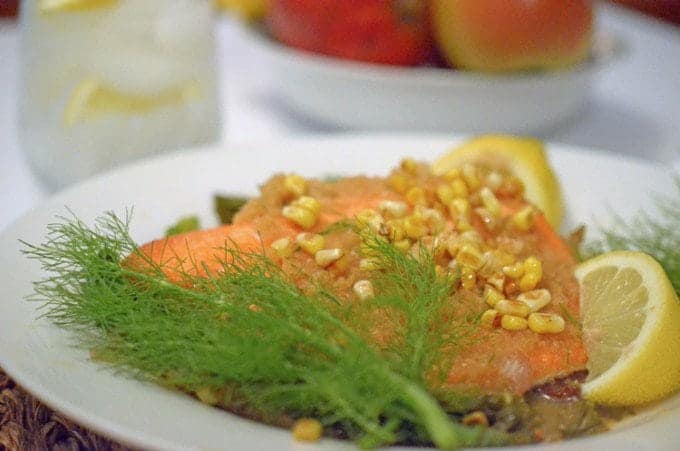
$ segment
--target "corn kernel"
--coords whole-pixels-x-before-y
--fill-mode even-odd
[[[485,302],[491,306],[491,307],[495,307],[498,302],[505,299],[503,295],[496,289],[490,285],[486,285],[484,289],[484,293],[483,295]]]
[[[389,218],[402,218],[407,214],[408,210],[408,206],[405,202],[387,200],[380,203],[379,207],[379,211],[385,216]]]
[[[486,183],[488,187],[492,189],[494,191],[496,190],[502,185],[503,181],[503,177],[499,172],[495,171],[491,171],[488,175],[486,179]]]
[[[549,313],[533,313],[529,315],[528,322],[528,327],[533,331],[540,334],[559,333],[563,331],[565,327],[565,321],[560,315]]]
[[[462,217],[466,218],[469,216],[471,208],[468,200],[463,198],[455,198],[448,204],[449,212],[452,217]]]
[[[323,236],[318,234],[308,233],[304,232],[297,235],[296,239],[296,243],[305,251],[311,255],[314,255],[323,248],[325,244],[325,240]]]
[[[487,230],[492,231],[496,229],[499,224],[498,220],[496,215],[493,215],[490,211],[483,207],[479,207],[474,209],[474,211],[477,216],[481,221],[484,226]]]
[[[283,207],[282,211],[282,215],[286,218],[292,221],[300,226],[304,229],[308,229],[314,226],[317,220],[317,216],[311,211],[305,208],[297,206],[289,205]]]
[[[353,286],[353,291],[357,296],[361,300],[366,300],[374,297],[374,288],[372,283],[368,280],[358,280]]]
[[[449,183],[453,191],[454,197],[459,198],[467,198],[469,194],[468,188],[465,182],[460,178],[456,178]]]
[[[497,218],[500,214],[501,207],[500,203],[495,195],[491,189],[487,187],[483,187],[479,192],[481,199],[485,209],[490,213],[492,217]]]
[[[423,218],[412,215],[404,219],[404,229],[407,236],[412,239],[419,239],[427,233],[427,226]]]
[[[396,192],[402,194],[406,192],[409,187],[410,183],[407,177],[403,174],[396,173],[389,176],[388,181],[389,186]]]
[[[529,257],[524,262],[524,273],[519,282],[519,287],[522,292],[526,292],[534,289],[542,278],[542,264],[536,257]]]
[[[413,174],[417,171],[418,165],[418,164],[414,159],[410,158],[406,158],[401,161],[401,168],[407,172]]]
[[[446,222],[441,212],[433,208],[426,208],[418,207],[418,213],[425,221],[429,229],[432,234],[436,234],[440,233],[444,230],[446,226]]]
[[[299,198],[293,201],[290,205],[298,207],[304,208],[310,211],[315,215],[320,214],[321,206],[318,200],[310,196],[300,196]]]
[[[373,257],[368,257],[360,259],[359,266],[360,270],[367,271],[372,271],[377,270],[381,268],[381,263],[379,258]]]
[[[524,266],[523,262],[517,262],[516,264],[504,266],[502,269],[503,274],[507,276],[515,279],[519,279],[524,273]]]
[[[465,242],[479,245],[482,244],[482,238],[480,234],[474,230],[469,230],[460,234],[460,239],[464,241]]]
[[[515,300],[502,299],[496,303],[495,308],[500,314],[507,315],[511,315],[526,318],[530,314],[530,310],[528,306],[523,302]]]
[[[456,255],[456,261],[464,267],[468,267],[474,270],[478,269],[482,266],[483,262],[482,254],[476,246],[472,244],[463,244],[460,249]]]
[[[461,283],[464,289],[471,289],[475,287],[476,283],[476,275],[474,271],[467,267],[463,266],[461,270]]]
[[[461,173],[460,169],[458,168],[452,168],[444,174],[444,178],[449,181],[451,181],[455,179],[460,177]]]
[[[288,238],[281,238],[271,243],[270,247],[275,251],[277,255],[283,258],[289,257],[293,251],[292,241]]]
[[[484,412],[480,411],[474,411],[464,416],[461,421],[464,425],[469,426],[483,426],[485,427],[489,425],[488,419]]]
[[[323,430],[323,426],[318,420],[310,418],[300,418],[293,424],[292,433],[295,440],[306,442],[313,442],[317,441],[321,438]]]
[[[502,291],[504,286],[505,280],[505,276],[502,274],[494,274],[487,278],[487,283],[491,285],[493,287],[500,292]]]
[[[551,302],[551,296],[550,292],[546,289],[535,289],[522,294],[518,295],[517,300],[525,303],[529,308],[532,312],[536,312],[543,308]]]
[[[360,227],[367,227],[374,233],[379,233],[383,227],[385,222],[383,217],[377,211],[370,209],[366,209],[359,212],[356,216],[356,221]]]
[[[512,331],[517,331],[526,329],[528,325],[527,319],[521,317],[510,315],[503,315],[501,319],[501,328]]]
[[[427,201],[426,196],[424,189],[418,186],[414,186],[407,191],[405,195],[407,201],[412,205],[426,205]]]
[[[292,174],[285,177],[284,182],[284,188],[290,193],[296,197],[302,196],[306,193],[307,189],[307,181],[302,177],[296,174]]]
[[[512,216],[511,222],[514,228],[520,231],[528,231],[532,228],[534,220],[535,214],[534,208],[530,204],[517,212]]]
[[[339,248],[333,248],[331,249],[323,249],[318,251],[314,254],[317,265],[322,267],[326,267],[338,260],[344,255],[344,251]]]
[[[408,251],[411,247],[411,241],[407,238],[397,241],[393,242],[394,247],[404,252]]]
[[[480,325],[484,327],[491,328],[493,328],[495,320],[498,314],[497,310],[491,309],[487,309],[489,310],[484,311],[480,319]]]
[[[453,188],[448,184],[442,184],[437,187],[436,193],[439,199],[442,203],[447,204],[451,202],[455,197]]]
[[[471,231],[474,229],[473,227],[468,220],[464,219],[459,219],[457,223],[456,224],[456,230],[460,232],[464,232]]]
[[[462,168],[462,176],[465,181],[467,185],[471,190],[475,190],[480,187],[481,183],[477,173],[477,169],[474,165],[470,164],[465,164]]]
[[[400,241],[406,238],[406,233],[403,219],[391,219],[385,223],[387,230],[387,235],[390,240],[394,242]]]

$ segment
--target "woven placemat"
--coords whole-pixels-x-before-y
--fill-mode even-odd
[[[13,451],[17,450],[38,451],[46,450],[67,451],[103,450],[126,451],[130,449],[100,436],[70,421],[58,413],[54,412],[17,386],[0,368],[0,451]]]

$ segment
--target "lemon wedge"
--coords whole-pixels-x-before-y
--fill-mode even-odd
[[[581,310],[584,341],[589,357],[588,367],[589,375],[582,388],[583,396],[595,402],[608,405],[635,405],[659,399],[680,388],[680,303],[662,267],[651,257],[643,253],[627,251],[616,251],[603,254],[579,265],[574,273],[580,284]]]
[[[40,12],[45,14],[49,13],[64,12],[87,11],[115,6],[120,0],[40,0],[38,6]]]
[[[71,126],[102,113],[137,114],[145,113],[154,109],[174,105],[181,105],[199,96],[200,92],[195,83],[186,83],[176,87],[164,90],[154,94],[146,95],[124,93],[93,79],[89,79],[80,83],[73,92],[64,112],[64,121],[66,125]]]
[[[432,171],[436,174],[441,175],[454,168],[469,162],[480,162],[509,172],[517,177],[523,182],[525,189],[525,197],[543,212],[547,220],[553,227],[558,228],[561,223],[563,215],[563,204],[560,186],[547,158],[543,143],[537,139],[502,135],[485,135],[474,138],[451,150],[435,161],[432,166]]]

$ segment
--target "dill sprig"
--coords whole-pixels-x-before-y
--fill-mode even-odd
[[[587,245],[585,249],[585,256],[587,257],[611,250],[635,250],[644,252],[652,256],[661,264],[678,294],[680,294],[680,176],[675,176],[675,193],[671,195],[654,197],[654,204],[657,210],[656,212],[642,211],[630,220],[626,221],[618,215],[614,214],[614,223],[612,227],[606,230],[601,230],[602,238]]]
[[[426,389],[422,376],[441,340],[433,338],[441,328],[440,311],[450,293],[450,281],[438,276],[427,252],[417,259],[401,253],[379,238],[370,243],[385,265],[379,282],[385,294],[375,298],[376,305],[393,306],[405,318],[402,346],[383,353],[343,320],[342,302],[322,287],[313,295],[304,294],[266,257],[225,246],[221,272],[198,278],[185,273],[183,286],[167,282],[161,266],[149,260],[139,250],[129,234],[130,214],[121,220],[111,212],[99,218],[92,229],[73,216],[48,226],[46,242],[36,245],[24,243],[27,257],[39,260],[49,276],[35,283],[33,300],[40,302],[45,316],[58,325],[72,329],[86,347],[100,359],[131,374],[189,392],[236,387],[239,396],[266,418],[278,415],[314,416],[327,425],[339,425],[362,446],[372,447],[404,440],[403,430],[414,428],[439,448],[505,443],[508,437],[492,429],[464,426],[452,420]],[[139,257],[145,264],[132,266],[124,262],[130,254]]]

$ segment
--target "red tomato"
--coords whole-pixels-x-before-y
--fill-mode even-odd
[[[429,59],[432,46],[429,34],[427,6],[427,0],[271,0],[267,17],[267,24],[272,35],[281,42],[296,48],[343,58],[384,64],[405,65],[421,64]]]

